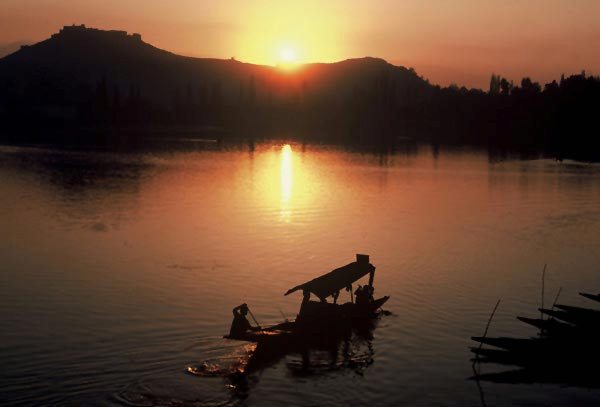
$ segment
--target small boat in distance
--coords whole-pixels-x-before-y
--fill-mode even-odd
[[[314,279],[289,289],[284,295],[288,295],[301,290],[303,294],[303,299],[296,319],[267,327],[250,328],[248,324],[244,330],[233,327],[239,315],[235,315],[237,306],[234,310],[234,321],[230,334],[223,337],[230,339],[254,342],[272,342],[276,337],[289,339],[292,335],[296,339],[300,338],[334,336],[349,329],[358,328],[366,322],[375,319],[381,306],[388,300],[390,296],[384,296],[377,299],[373,298],[375,268],[369,261],[369,255],[357,254],[356,261],[334,270]],[[338,305],[337,300],[341,290],[350,291],[351,301]],[[369,275],[368,284],[359,287],[355,292],[352,286],[357,280]],[[244,317],[248,311],[254,320],[254,318],[248,307],[243,304],[245,308]],[[310,295],[315,295],[319,301],[312,300]],[[327,301],[331,296],[332,302]]]

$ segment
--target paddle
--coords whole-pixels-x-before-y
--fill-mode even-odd
[[[249,308],[248,306],[248,311],[255,323],[259,329],[262,329],[260,325],[257,321],[252,312]]]

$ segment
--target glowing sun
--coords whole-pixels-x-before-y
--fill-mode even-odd
[[[281,62],[288,64],[292,63],[297,62],[298,57],[296,52],[293,48],[287,47],[281,49],[279,55]]]

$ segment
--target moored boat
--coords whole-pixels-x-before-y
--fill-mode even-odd
[[[592,300],[600,302],[600,294],[596,294],[584,293],[580,292],[579,294],[584,297]]]
[[[571,334],[575,328],[574,326],[570,324],[565,322],[561,322],[556,319],[552,318],[548,319],[534,318],[529,318],[525,317],[517,316],[517,319],[525,323],[533,326],[541,330],[544,334],[551,335],[560,335]]]
[[[597,326],[600,321],[600,313],[596,314],[584,312],[577,311],[572,309],[571,310],[561,309],[555,310],[553,309],[539,308],[539,311],[554,318],[573,324],[580,327],[593,327]]]
[[[560,309],[577,315],[583,318],[595,319],[600,321],[600,311],[586,308],[561,304],[556,304],[555,307]]]
[[[516,317],[521,321],[540,329],[539,336],[528,338],[518,338],[502,337],[490,338],[485,335],[481,337],[471,337],[481,345],[471,348],[471,352],[475,354],[473,379],[506,382],[552,382],[570,385],[579,385],[588,386],[597,385],[596,368],[600,362],[600,347],[598,343],[600,336],[600,311],[581,307],[554,303],[552,308],[539,308],[542,314],[539,318]],[[476,363],[486,363],[519,366],[521,370],[503,373],[481,374],[475,367]],[[594,295],[581,293],[585,297],[594,297]],[[495,348],[483,348],[484,344]]]

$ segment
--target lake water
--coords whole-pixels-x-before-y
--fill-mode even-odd
[[[352,405],[482,405],[482,396],[487,405],[599,405],[600,390],[552,385],[506,385],[471,381],[470,336],[481,335],[496,300],[503,299],[491,325],[489,335],[528,336],[537,332],[516,320],[515,315],[538,316],[542,270],[547,263],[545,286],[547,305],[562,286],[561,302],[594,307],[593,303],[578,296],[579,291],[600,292],[600,165],[548,160],[491,160],[486,152],[471,150],[449,151],[413,146],[383,153],[368,153],[327,146],[265,142],[231,147],[190,142],[188,147],[169,151],[101,152],[35,147],[0,147],[0,397],[1,404],[74,405],[292,405],[315,406]],[[186,373],[186,368],[207,363],[223,369],[246,356],[246,344],[221,339],[229,328],[232,307],[246,301],[261,324],[274,323],[297,314],[302,294],[283,296],[287,289],[354,260],[355,253],[368,253],[377,269],[375,279],[376,295],[391,295],[371,341],[357,345],[354,364],[328,363],[328,355],[316,355],[317,364],[300,375],[301,356],[291,354],[251,377],[243,388],[224,377],[199,377]],[[511,369],[490,365],[481,369],[490,372]]]

